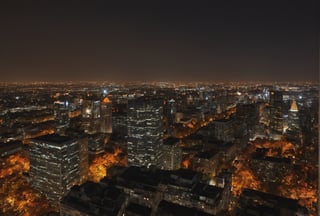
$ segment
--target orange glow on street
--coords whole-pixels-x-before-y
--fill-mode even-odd
[[[127,164],[127,157],[121,157],[122,150],[119,148],[115,148],[114,153],[109,153],[107,152],[102,155],[97,156],[92,162],[89,167],[89,180],[94,182],[98,182],[104,177],[107,175],[106,170],[110,167],[114,165],[121,165],[126,166]]]
[[[51,207],[45,197],[35,190],[31,188],[22,173],[29,171],[30,165],[28,158],[19,152],[18,154],[8,156],[8,157],[0,159],[1,166],[0,173],[0,198],[1,202],[0,203],[1,215],[14,215],[33,216],[42,215],[51,211],[58,210]]]
[[[191,160],[187,159],[183,161],[182,164],[182,168],[189,168],[190,166],[190,161]]]

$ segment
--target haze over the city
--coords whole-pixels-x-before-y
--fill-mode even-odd
[[[294,2],[287,4],[279,2],[275,4],[258,2],[253,4],[238,3],[234,4],[199,2],[189,2],[164,4],[128,2],[116,5],[107,1],[92,1],[88,2],[78,1],[40,1],[22,2],[2,3],[0,10],[1,41],[0,58],[0,81],[84,81],[97,80],[130,81],[144,80],[165,81],[235,81],[240,80],[281,81],[318,80],[317,64],[318,65],[316,1]]]

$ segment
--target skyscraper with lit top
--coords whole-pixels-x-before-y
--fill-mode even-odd
[[[300,130],[299,118],[298,114],[299,112],[297,104],[295,100],[293,100],[289,111],[288,114],[288,129],[291,130],[296,131]]]
[[[56,123],[56,126],[55,131],[57,134],[64,135],[66,130],[69,126],[70,122],[69,113],[69,101],[66,99],[62,100],[58,100],[54,102],[54,115]]]
[[[298,146],[303,143],[302,138],[302,133],[301,129],[300,124],[299,112],[297,104],[295,100],[293,100],[291,104],[291,106],[288,112],[288,127],[286,131],[286,135],[289,140],[293,143]]]
[[[111,134],[112,132],[112,104],[108,97],[105,97],[102,101],[100,107],[100,116],[101,120],[100,127],[100,132],[103,133],[107,133]]]

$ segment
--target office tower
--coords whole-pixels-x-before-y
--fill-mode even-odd
[[[269,96],[269,101],[270,105],[275,106],[282,106],[283,102],[283,95],[281,91],[275,90],[271,90]]]
[[[230,119],[224,119],[216,120],[213,122],[214,128],[214,135],[215,139],[225,142],[230,142],[234,140],[234,126],[235,122],[233,118],[228,118]]]
[[[72,139],[66,136],[62,136],[55,134],[38,137],[38,138],[31,140],[30,153],[30,174],[32,186],[46,195],[48,199],[53,201],[53,203],[57,204],[62,196],[74,185],[85,181],[87,177],[87,172],[88,168],[87,163],[88,159],[87,150],[87,143],[85,139]]]
[[[299,112],[297,104],[295,100],[293,100],[290,108],[288,114],[288,128],[286,131],[286,135],[287,139],[291,141],[293,143],[298,146],[303,143],[302,135],[302,131],[300,125]]]
[[[170,170],[175,170],[180,168],[181,167],[182,157],[182,151],[179,145],[179,139],[173,138],[167,138],[167,139],[163,141],[163,169]]]
[[[175,122],[175,117],[177,108],[176,107],[176,103],[174,99],[170,99],[172,100],[168,100],[166,104],[165,103],[164,112],[167,122],[168,126],[173,126],[173,125]]]
[[[54,115],[56,123],[56,131],[54,131],[58,134],[63,135],[65,134],[65,130],[69,127],[70,122],[69,113],[69,101],[65,99],[65,100],[60,101],[60,100],[54,102]]]
[[[127,141],[128,149],[128,161],[130,165],[147,166],[153,165],[161,167],[162,163],[163,125],[163,105],[162,100],[143,97],[138,98],[134,99],[128,101],[128,143]]]
[[[288,129],[293,131],[297,131],[300,130],[299,119],[298,112],[299,112],[297,104],[295,100],[293,100],[288,114]]]
[[[98,100],[98,97],[91,96],[93,97],[87,97],[82,103],[82,117],[84,121],[83,122],[83,128],[86,133],[91,134],[97,133],[100,132],[100,108],[101,102],[99,98]]]
[[[82,108],[82,118],[87,119],[92,117],[92,101],[89,99],[84,99],[86,100],[82,100],[81,104]]]
[[[112,113],[112,132],[118,134],[123,137],[127,136],[127,130],[128,132],[127,125],[127,113],[126,111],[124,112],[120,112]]]
[[[270,109],[269,126],[271,137],[275,138],[276,139],[280,139],[278,138],[282,135],[283,129],[283,96],[282,92],[278,91],[270,91],[270,96],[269,101]]]
[[[92,134],[100,132],[101,118],[101,101],[99,100],[93,100],[92,103],[92,115],[90,121],[89,119],[90,123],[89,130],[89,134]]]
[[[82,116],[84,121],[83,125],[84,129],[88,134],[103,133],[112,133],[112,104],[109,98],[105,97],[102,101],[96,97],[88,97],[83,101],[82,106]]]
[[[100,131],[102,133],[112,133],[112,104],[110,100],[106,97],[102,100],[100,107],[100,116],[101,120]]]
[[[79,145],[79,170],[80,168],[79,173],[79,184],[81,184],[87,181],[88,179],[89,157],[88,159],[88,137],[84,136],[80,136],[77,138]]]

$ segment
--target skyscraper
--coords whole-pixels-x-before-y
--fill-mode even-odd
[[[33,187],[42,192],[47,196],[47,198],[53,201],[53,203],[57,204],[63,195],[74,185],[82,182],[86,180],[88,167],[87,164],[87,142],[85,140],[72,139],[66,136],[62,136],[55,134],[38,137],[38,138],[31,140],[30,155],[30,171],[31,183]]]
[[[102,133],[112,133],[112,104],[110,100],[106,97],[102,100],[100,107],[100,116],[101,120],[100,131]]]
[[[168,100],[165,106],[165,110],[164,108],[165,114],[167,121],[168,126],[173,126],[173,125],[175,122],[175,115],[177,110],[176,103],[174,99],[169,99],[171,100]]]
[[[94,134],[100,132],[100,120],[101,122],[100,115],[100,109],[101,103],[100,99],[96,96],[88,96],[82,103],[82,109],[83,127],[84,131],[89,134]]]
[[[134,99],[128,101],[128,161],[130,165],[145,166],[149,167],[150,165],[154,165],[158,167],[162,167],[162,155],[163,133],[163,104],[162,100],[149,98],[145,97],[142,97]]]
[[[63,135],[65,134],[65,130],[69,127],[70,122],[69,113],[69,101],[66,99],[62,100],[58,100],[54,102],[54,115],[56,123],[56,128],[55,132],[58,134]]]
[[[288,128],[289,130],[298,131],[300,129],[299,120],[298,112],[299,112],[297,104],[295,100],[293,100],[289,111],[288,114]]]
[[[288,128],[286,131],[286,135],[289,140],[293,143],[298,146],[303,143],[302,138],[302,133],[300,125],[299,112],[297,104],[295,100],[293,100],[290,108],[288,114]]]
[[[165,140],[164,139],[163,148],[163,169],[170,170],[176,170],[180,168],[181,167],[182,157],[182,151],[179,145],[179,139],[173,138],[170,137]]]
[[[270,104],[269,121],[269,125],[270,133],[271,137],[275,139],[279,139],[281,136],[283,132],[283,95],[281,91],[270,91],[269,106]]]

